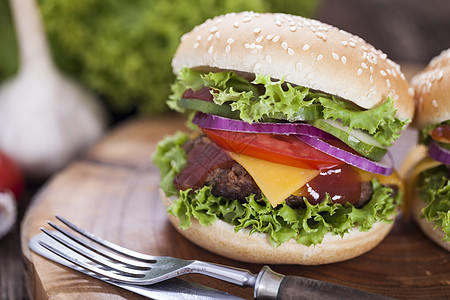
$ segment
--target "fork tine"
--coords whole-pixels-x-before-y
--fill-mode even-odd
[[[151,268],[150,264],[141,261],[135,260],[125,257],[120,256],[116,254],[89,244],[88,243],[55,224],[50,221],[47,221],[48,224],[55,229],[70,239],[87,248],[92,251],[109,259],[126,265],[131,268],[143,269],[147,269]]]
[[[89,232],[75,225],[64,218],[56,214],[56,218],[73,230],[84,236],[89,239],[121,255],[126,256],[131,258],[153,263],[155,262],[155,258],[153,256],[134,251],[120,246],[118,245],[100,238]]]
[[[110,271],[104,270],[94,266],[81,261],[73,257],[69,256],[53,247],[42,241],[39,241],[39,244],[48,250],[52,252],[62,258],[78,266],[104,277],[114,280],[122,282],[132,282],[134,278],[138,279],[139,277],[130,277],[117,274]]]
[[[77,245],[72,244],[51,232],[41,227],[41,231],[42,231],[48,236],[52,238],[64,246],[77,253],[85,258],[105,267],[109,268],[113,271],[119,272],[122,274],[126,274],[130,276],[142,276],[144,275],[141,270],[126,268],[121,265],[105,259],[102,257],[94,253],[89,253],[81,248],[76,246]],[[149,270],[150,268],[146,269]]]

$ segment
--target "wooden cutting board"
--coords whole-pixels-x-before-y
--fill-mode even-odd
[[[28,248],[28,241],[48,219],[53,221],[55,213],[64,216],[78,225],[104,238],[129,248],[150,254],[171,256],[187,259],[199,259],[248,269],[256,274],[263,265],[244,263],[218,256],[200,248],[183,238],[169,223],[158,194],[159,171],[152,165],[150,157],[155,148],[157,141],[167,134],[185,128],[183,119],[167,119],[134,120],[121,124],[91,149],[49,180],[33,200],[22,223],[22,247],[31,295],[37,299],[142,299],[142,297],[58,265],[30,252]],[[285,274],[303,276],[336,283],[399,298],[450,298],[450,254],[426,239],[415,224],[405,221],[400,214],[393,230],[382,243],[370,252],[349,261],[321,266],[275,265],[271,266],[275,271]],[[200,275],[186,275],[182,278],[227,291],[242,298],[252,299],[253,290],[242,288]]]

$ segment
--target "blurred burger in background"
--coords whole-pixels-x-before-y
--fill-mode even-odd
[[[424,233],[435,242],[450,252],[450,120],[450,48],[433,59],[426,68],[412,79],[412,84],[415,90],[416,108],[416,113],[413,124],[420,130],[419,143],[427,147],[424,157],[414,168],[408,181],[408,197],[411,202],[412,215]]]
[[[242,261],[264,263],[319,264],[341,261],[362,254],[379,244],[390,230],[403,194],[402,182],[394,171],[388,149],[397,138],[413,116],[414,105],[412,91],[399,67],[384,54],[357,36],[318,21],[286,14],[263,14],[244,12],[215,17],[196,27],[183,37],[171,64],[177,78],[172,87],[173,93],[168,103],[173,110],[191,113],[191,121],[197,129],[191,134],[179,133],[160,142],[154,161],[161,171],[161,187],[164,191],[163,199],[168,209],[170,220],[185,237],[210,251]]]

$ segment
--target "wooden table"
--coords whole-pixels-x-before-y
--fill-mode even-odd
[[[155,148],[155,144],[162,136],[183,127],[182,119],[159,119],[153,120],[134,120],[119,126],[83,156],[75,161],[49,181],[34,198],[22,223],[22,250],[25,258],[29,287],[33,298],[72,299],[141,299],[141,297],[55,264],[29,251],[27,245],[28,241],[48,219],[54,220],[54,214],[60,214],[100,236],[122,245],[142,252],[179,257],[186,259],[199,259],[248,269],[256,274],[262,266],[257,264],[248,264],[218,256],[200,248],[183,238],[169,223],[158,194],[158,171],[150,161],[150,154]],[[284,274],[297,275],[328,281],[400,298],[439,298],[450,297],[450,254],[426,239],[415,224],[406,222],[400,214],[393,230],[381,244],[373,250],[357,258],[344,262],[320,266],[276,265],[271,266],[274,270]],[[186,279],[217,288],[247,299],[252,298],[252,291],[199,275],[186,275]]]

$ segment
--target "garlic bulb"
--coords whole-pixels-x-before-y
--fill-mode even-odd
[[[101,136],[106,126],[105,112],[92,94],[73,81],[62,75],[54,66],[51,57],[37,6],[34,0],[10,0],[12,9],[19,43],[21,65],[17,77],[6,83],[0,89],[0,149],[16,160],[27,177],[41,178],[49,175],[61,168],[80,151],[89,145]]]
[[[62,167],[79,152],[99,138],[102,134],[106,124],[104,114],[99,104],[93,100],[93,95],[68,79],[63,77],[55,70],[30,69],[20,73],[16,78],[3,86],[0,90],[0,148],[17,162],[27,177],[39,178],[48,176]]]

